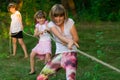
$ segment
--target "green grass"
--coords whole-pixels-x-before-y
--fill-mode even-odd
[[[89,23],[82,23],[75,25],[77,26],[77,30],[79,34],[80,42],[79,40],[80,50],[85,52],[96,57],[97,58],[114,66],[120,69],[120,29],[120,24],[118,23],[95,23],[97,24]],[[23,56],[24,58],[23,52],[20,46],[18,46],[18,48],[17,55],[14,57],[8,57],[9,53],[9,39],[2,39],[0,42],[1,46],[0,47],[0,80],[35,80],[36,78],[36,77],[44,66],[43,62],[36,62],[36,68],[37,74],[33,75],[28,75],[30,68],[29,59],[24,59]],[[90,59],[78,53],[78,63],[77,76],[77,80],[120,80],[120,73],[117,72]],[[32,48],[36,45],[38,39],[30,37],[26,35],[24,35],[24,40],[27,46],[28,50],[29,54],[30,53]],[[56,75],[50,77],[50,80],[65,80],[65,74],[64,70],[60,70]],[[55,46],[54,46],[53,47],[53,53],[55,49]],[[54,45],[54,42],[53,44]]]

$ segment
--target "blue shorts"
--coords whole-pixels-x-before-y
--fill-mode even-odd
[[[20,32],[14,33],[11,34],[11,37],[14,38],[23,38],[23,32],[21,30]]]

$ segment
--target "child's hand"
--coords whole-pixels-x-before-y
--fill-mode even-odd
[[[69,40],[68,45],[67,45],[70,50],[71,50],[74,43],[74,41],[73,40]]]
[[[45,29],[44,32],[45,33],[49,30]]]
[[[66,43],[62,42],[63,45],[66,45]]]
[[[40,30],[39,35],[41,35],[45,32],[41,31]]]
[[[74,45],[79,48],[79,46],[75,41],[71,40],[68,42],[68,48],[71,49],[72,49],[73,44]]]
[[[50,33],[51,32],[47,29],[46,29],[42,32],[46,33]]]

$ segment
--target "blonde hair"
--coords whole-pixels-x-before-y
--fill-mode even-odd
[[[65,17],[65,21],[69,20],[68,19],[68,16],[66,11],[63,5],[59,4],[55,4],[51,9],[49,14],[50,18],[53,22],[55,22],[54,19],[55,16],[64,16]]]
[[[34,19],[45,18],[46,20],[46,13],[44,11],[40,10],[36,12],[34,16]]]
[[[13,2],[9,3],[9,4],[7,8],[9,12],[10,8],[15,8],[17,11],[18,7],[17,4]]]

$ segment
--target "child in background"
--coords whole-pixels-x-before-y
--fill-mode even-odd
[[[40,10],[39,11],[35,13],[34,17],[37,22],[36,26],[35,24],[35,29],[34,36],[39,36],[40,37],[39,40],[38,44],[33,48],[31,53],[30,56],[30,60],[31,72],[30,70],[29,74],[34,74],[35,73],[35,69],[34,64],[35,66],[35,61],[34,60],[35,56],[37,56],[41,59],[39,60],[45,60],[45,62],[46,64],[49,60],[50,62],[51,54],[51,43],[50,34],[49,34],[46,32],[50,30],[47,28],[46,13],[44,11]]]
[[[22,29],[23,31],[22,17],[20,13],[17,9],[17,4],[12,2],[12,4],[11,2],[8,6],[8,11],[11,12],[11,19],[10,32],[10,36],[12,37],[13,49],[13,56],[17,55],[16,54],[17,44],[17,39],[22,48],[24,52],[24,58],[27,58],[28,56],[28,55],[27,51],[26,46],[23,40],[23,36]]]
[[[48,77],[52,74],[53,74],[59,70],[59,68],[63,68],[65,70],[66,74],[66,80],[76,80],[76,76],[77,62],[77,53],[76,49],[77,50],[76,46],[78,46],[77,43],[79,39],[78,36],[74,23],[74,21],[70,18],[67,17],[67,14],[65,8],[60,4],[56,4],[51,8],[50,15],[51,20],[48,24],[48,28],[49,27],[51,32],[52,32],[55,39],[56,47],[56,51],[55,55],[56,54],[45,66],[40,73],[37,78],[37,80],[48,80]]]

